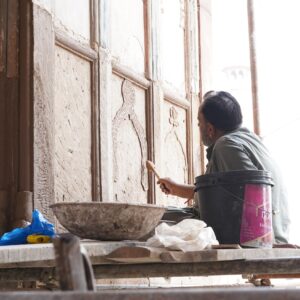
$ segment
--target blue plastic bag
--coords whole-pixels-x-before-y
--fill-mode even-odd
[[[30,225],[24,228],[17,228],[13,230],[2,235],[0,239],[0,246],[3,245],[11,245],[26,244],[27,242],[27,236],[29,235],[36,234],[47,235],[51,237],[55,234],[54,225],[44,218],[44,216],[36,209],[35,209],[32,214],[32,221]]]

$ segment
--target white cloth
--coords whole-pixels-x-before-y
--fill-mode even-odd
[[[211,227],[206,227],[206,223],[200,220],[194,219],[185,219],[175,225],[170,226],[166,223],[162,223],[155,228],[155,235],[146,241],[146,245],[152,247],[165,247],[171,250],[180,250],[185,252],[190,251],[196,251],[206,249],[211,247],[211,245],[218,245],[219,243],[216,238],[214,231]]]

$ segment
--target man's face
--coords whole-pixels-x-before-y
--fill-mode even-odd
[[[209,146],[213,144],[212,138],[210,138],[209,132],[210,128],[210,124],[206,121],[204,116],[202,112],[201,113],[201,108],[199,109],[198,118],[198,125],[200,129],[200,136],[202,141],[205,146]]]

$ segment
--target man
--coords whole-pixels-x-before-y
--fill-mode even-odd
[[[206,173],[223,172],[237,170],[265,170],[271,172],[274,183],[272,190],[273,233],[274,232],[275,243],[288,243],[289,223],[287,196],[278,167],[259,137],[245,128],[241,127],[242,121],[242,114],[240,106],[236,99],[229,93],[222,91],[210,91],[204,95],[203,100],[204,100],[199,109],[198,118],[201,136],[204,145],[207,146],[207,158],[208,162],[207,166]],[[163,192],[169,194],[189,199],[194,198],[194,186],[179,184],[168,178],[163,178],[158,181]]]

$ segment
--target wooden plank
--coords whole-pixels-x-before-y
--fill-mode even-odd
[[[163,262],[178,262],[182,263],[208,261],[215,261],[238,260],[251,260],[277,258],[283,258],[300,257],[300,253],[299,249],[286,249],[283,251],[277,251],[283,249],[214,249],[210,250],[206,250],[190,252],[171,251],[162,253],[161,258]]]
[[[160,257],[163,262],[181,262],[179,263],[187,262],[185,263],[192,262],[196,262],[215,261],[236,260],[240,260],[244,259],[244,253],[240,251],[237,252],[237,251],[233,249],[230,249],[226,250],[208,250],[200,251],[186,252],[186,253],[178,251],[172,251],[166,252],[161,254]]]
[[[157,254],[160,253],[166,253],[166,249],[162,248],[146,247],[145,242],[125,241],[113,242],[91,241],[87,240],[85,241],[81,241],[81,245],[86,249],[93,264],[113,264],[112,258],[118,258],[117,254],[125,251],[124,257],[126,258],[126,256],[133,261],[135,258],[133,253],[141,253],[137,258],[147,257],[147,261],[150,262],[152,258],[154,262],[158,261]],[[49,263],[54,260],[53,244],[49,243],[50,244],[43,244],[7,246],[0,247],[0,267],[16,264],[29,266],[33,263],[36,267],[39,262],[41,266],[49,266]],[[204,257],[210,261],[214,259],[230,259],[234,260],[239,259],[255,260],[259,259],[300,258],[300,249],[220,249],[210,250],[197,251],[197,257],[199,260]],[[187,252],[184,255],[188,257],[195,254]],[[133,248],[137,248],[136,252],[129,253],[131,252]],[[170,253],[176,252],[182,253],[184,252],[174,251]],[[149,255],[149,248],[152,251]]]
[[[0,268],[9,267],[24,266],[28,267],[32,266],[37,267],[48,267],[54,265],[54,252],[52,242],[47,244],[26,244],[22,245],[0,246]],[[118,248],[126,246],[128,247],[137,246],[143,246],[145,243],[126,241],[128,242],[112,242],[90,241],[81,241],[81,246],[86,249],[89,257],[93,264],[106,264],[110,262],[104,257],[113,251]]]
[[[163,248],[140,247],[122,247],[113,251],[104,258],[106,258],[110,260],[118,262],[131,263],[136,263],[157,262],[161,262],[160,255],[167,250]]]
[[[278,273],[283,274],[300,274],[300,258],[284,258],[280,259],[248,260],[216,261],[185,263],[155,263],[134,264],[98,265],[93,266],[95,278],[97,279],[114,278],[131,278],[152,277],[199,276],[222,275],[249,274],[253,274],[270,273],[274,274]]]
[[[86,292],[50,291],[16,292],[12,293],[6,292],[0,294],[1,300],[37,300],[41,299],[46,300],[55,300],[59,299],[70,300],[80,300],[84,299],[89,300],[136,300],[141,299],[154,300],[158,299],[163,300],[200,300],[213,300],[217,299],[228,300],[257,300],[261,299],[268,300],[295,300],[300,298],[300,290],[295,288],[283,289],[255,288],[235,288],[231,287],[226,289],[222,288],[169,288],[159,289],[155,288],[145,289],[106,290],[94,293]]]

